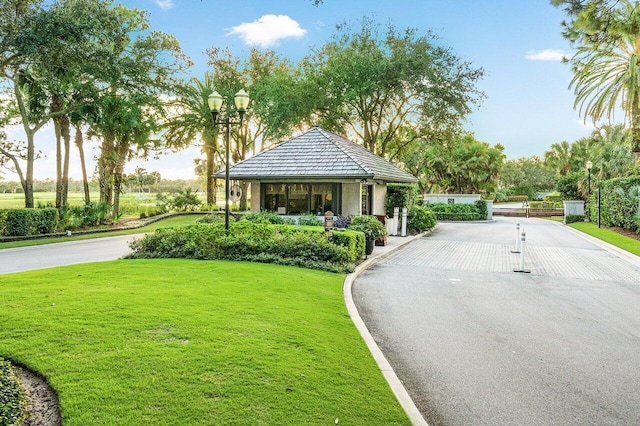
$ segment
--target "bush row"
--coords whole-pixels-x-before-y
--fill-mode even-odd
[[[257,223],[246,220],[230,223],[230,233],[226,233],[222,224],[199,224],[168,229],[160,229],[131,243],[132,253],[129,258],[174,258],[219,259],[273,263],[339,272],[353,271],[354,265],[364,254],[364,234],[353,231],[335,231],[327,235],[322,228],[311,228]]]
[[[51,233],[55,231],[58,225],[59,217],[57,208],[45,208],[31,209],[23,208],[21,209],[8,209],[0,212],[0,234],[6,236],[26,236]]]
[[[461,221],[484,220],[487,216],[487,211],[486,202],[483,200],[479,200],[474,204],[457,204],[437,203],[429,204],[428,206],[436,216],[437,220],[450,220]]]

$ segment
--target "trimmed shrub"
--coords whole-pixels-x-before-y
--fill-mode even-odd
[[[28,208],[22,209],[11,209],[7,210],[4,222],[4,235],[13,236],[26,236],[53,233],[56,230],[59,218],[57,209],[53,208],[42,208],[38,209]]]
[[[221,224],[198,224],[168,229],[161,229],[138,240],[133,241],[130,246],[134,252],[128,258],[176,258],[219,259],[276,263],[339,272],[347,272],[353,270],[353,262],[357,260],[360,247],[357,237],[336,237],[348,245],[335,244],[322,228],[312,229],[289,226],[279,226],[242,220],[231,224],[228,236]],[[349,238],[355,238],[355,243],[350,242]]]
[[[394,207],[399,207],[401,211],[403,207],[409,208],[414,204],[417,193],[417,186],[410,184],[387,184],[387,192],[385,200],[385,211],[387,217],[393,217],[394,211]]]
[[[301,226],[310,226],[323,227],[324,225],[324,217],[322,216],[318,216],[307,214],[308,215],[303,215],[299,217],[297,223]]]
[[[283,224],[286,224],[285,218],[276,213],[272,212],[264,211],[259,212],[253,212],[245,214],[242,218],[242,220],[245,220],[258,223]]]
[[[547,203],[551,203],[562,202],[563,198],[559,192],[553,192],[555,193],[548,194],[544,196],[543,201]]]
[[[348,230],[341,231],[335,230],[329,234],[329,239],[332,243],[347,249],[349,253],[351,262],[355,262],[362,258],[365,254],[366,240],[364,233],[358,231]]]
[[[0,425],[21,425],[26,420],[27,414],[28,393],[23,387],[19,379],[15,373],[10,363],[0,357]]]
[[[378,220],[376,216],[370,215],[362,215],[360,216],[354,216],[351,220],[351,224],[349,225],[349,229],[357,231],[363,232],[367,240],[374,240],[387,234],[386,227]]]
[[[565,219],[565,223],[567,224],[579,222],[583,222],[585,218],[585,216],[583,215],[567,215]]]
[[[487,202],[486,201],[481,199],[482,200],[478,200],[475,202],[475,206],[477,209],[479,217],[480,220],[485,219],[487,218],[488,212]]]
[[[436,226],[437,222],[436,216],[430,209],[415,205],[408,210],[407,229],[410,233],[421,233],[432,229]]]
[[[430,204],[429,207],[438,220],[443,220],[466,221],[485,219],[486,217],[486,212],[483,218],[480,215],[478,208],[475,204],[457,204],[438,203],[434,204]]]

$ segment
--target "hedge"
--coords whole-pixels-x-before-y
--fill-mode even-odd
[[[638,231],[638,223],[634,218],[637,214],[638,202],[629,196],[629,189],[640,184],[640,176],[629,176],[631,177],[619,178],[598,182],[601,194],[601,212],[600,210],[601,223],[607,226],[611,226],[620,227],[634,231]],[[591,220],[595,222],[597,219],[598,209],[596,191],[592,191],[587,210],[590,212]],[[621,189],[624,195],[619,194],[618,189]]]
[[[242,220],[231,224],[228,236],[221,224],[198,224],[168,229],[159,229],[155,233],[146,235],[130,244],[133,251],[128,258],[176,258],[219,259],[273,263],[339,272],[351,272],[354,268],[354,263],[364,255],[364,234],[353,231],[337,231],[327,234],[320,227],[299,227],[287,225],[273,225]]]
[[[385,200],[385,211],[387,217],[393,217],[394,213],[394,207],[399,207],[400,211],[405,207],[410,208],[415,202],[417,191],[417,186],[412,184],[387,184],[387,192]]]
[[[27,236],[52,233],[56,230],[59,220],[58,210],[54,208],[24,208],[22,209],[9,209],[0,214],[0,228],[2,231],[2,235],[9,236]]]
[[[486,219],[486,211],[482,216],[476,204],[457,204],[435,203],[428,206],[435,215],[438,220],[450,220],[461,221],[482,220]],[[486,209],[486,202],[485,207]]]

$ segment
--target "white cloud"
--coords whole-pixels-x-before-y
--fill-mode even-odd
[[[228,33],[228,35],[238,34],[247,45],[256,45],[265,48],[278,44],[279,41],[286,38],[300,38],[306,34],[307,30],[301,28],[298,22],[286,15],[277,15],[269,14],[263,16],[257,20],[250,23],[244,23],[233,27]]]
[[[544,49],[546,50],[535,51],[531,50],[527,52],[525,58],[529,60],[540,61],[562,61],[567,55],[562,50],[556,49]]]
[[[153,0],[155,4],[163,10],[167,10],[173,8],[174,6],[173,0]]]

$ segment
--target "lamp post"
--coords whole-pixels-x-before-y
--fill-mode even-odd
[[[239,122],[234,122],[230,120],[229,109],[227,109],[224,120],[217,120],[223,103],[223,97],[215,90],[208,98],[208,105],[211,111],[213,123],[214,127],[220,125],[225,125],[225,216],[225,230],[228,234],[229,226],[230,204],[230,182],[229,175],[230,153],[230,125],[237,124],[242,128],[243,120],[250,99],[248,93],[243,90],[239,90],[234,97],[234,103],[239,116]]]
[[[590,160],[586,162],[586,166],[588,173],[588,188],[587,207],[587,222],[590,222],[590,204],[591,182],[591,171],[593,163]]]

